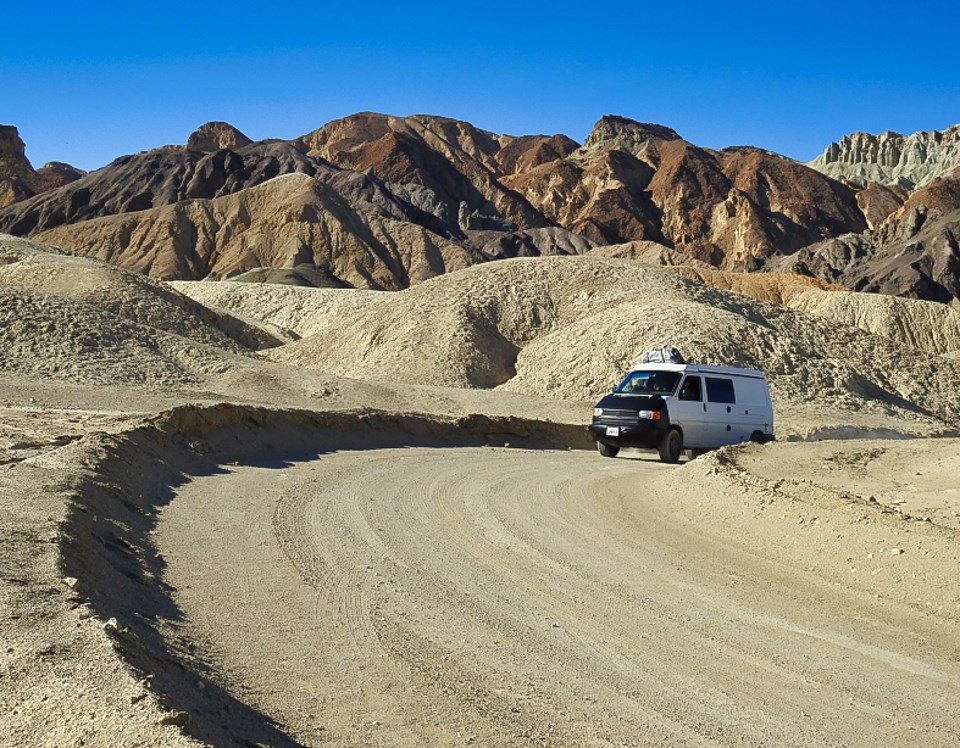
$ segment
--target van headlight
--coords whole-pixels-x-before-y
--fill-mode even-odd
[[[593,416],[596,417],[601,417],[603,414],[603,409],[600,407],[594,407],[593,410]]]
[[[659,420],[661,416],[660,411],[656,410],[639,410],[638,413],[638,420]]]

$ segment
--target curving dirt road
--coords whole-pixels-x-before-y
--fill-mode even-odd
[[[439,449],[411,448],[333,453],[300,463],[235,467],[184,485],[161,516],[156,539],[185,622],[175,632],[203,652],[221,685],[275,720],[288,735],[304,745],[823,745],[956,746],[960,737],[960,673],[956,622],[863,591],[757,550],[736,524],[712,512],[711,484],[691,480],[701,461],[678,469],[647,458],[606,460],[589,453],[488,448]],[[840,510],[819,507],[819,524],[833,522],[825,536],[841,554],[854,521]],[[783,523],[802,509],[784,504]]]

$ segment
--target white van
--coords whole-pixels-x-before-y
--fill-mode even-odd
[[[732,367],[685,363],[643,363],[634,368],[615,389],[596,404],[589,429],[602,456],[614,458],[623,446],[655,448],[664,462],[677,463],[684,449],[690,450],[693,456],[706,450],[747,441],[766,442],[773,439],[773,409],[766,381],[761,371]]]

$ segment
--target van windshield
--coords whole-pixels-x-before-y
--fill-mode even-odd
[[[615,389],[616,393],[626,394],[667,396],[673,394],[681,377],[681,372],[663,371],[649,371],[639,370],[630,372],[625,378]]]

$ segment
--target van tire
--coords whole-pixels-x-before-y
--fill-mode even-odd
[[[658,447],[659,456],[661,461],[666,463],[673,464],[678,462],[683,451],[682,436],[680,432],[674,428],[670,428],[663,437]]]
[[[766,441],[765,435],[758,431],[754,431],[750,437],[750,442],[758,444],[764,444]]]
[[[611,458],[616,457],[619,452],[620,448],[619,446],[604,444],[606,443],[598,441],[597,444],[599,454],[604,457],[609,457]]]

